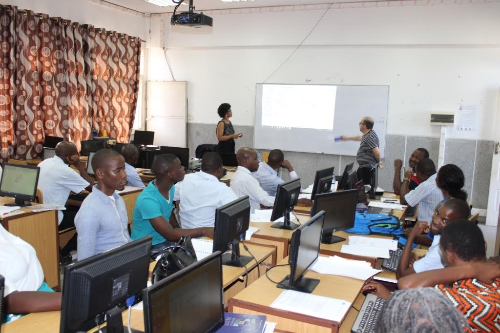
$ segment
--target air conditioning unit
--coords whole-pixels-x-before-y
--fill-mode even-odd
[[[431,113],[431,125],[442,126],[450,126],[454,125],[454,113],[441,112],[437,112],[435,113]]]

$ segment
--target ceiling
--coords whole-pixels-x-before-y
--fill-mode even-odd
[[[337,3],[356,2],[360,2],[360,0],[336,0],[332,1],[312,0],[266,0],[244,1],[226,3],[219,0],[193,0],[193,3],[197,11],[204,11],[222,9],[247,8],[256,7],[290,6],[297,5],[311,5]],[[114,4],[143,13],[171,13],[174,7],[162,7],[151,4],[143,0],[104,0],[103,2]],[[183,5],[179,9],[183,11],[187,10],[188,7]],[[361,2],[372,1],[378,1],[376,0],[365,0]],[[189,3],[189,0],[185,0],[185,3]]]

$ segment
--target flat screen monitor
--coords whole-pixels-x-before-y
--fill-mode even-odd
[[[121,154],[122,152],[122,148],[127,145],[129,144],[127,143],[114,143],[116,144],[112,146],[112,149],[116,151]],[[138,152],[140,152],[140,148],[138,146]]]
[[[356,189],[341,191],[318,195],[317,199],[314,203],[311,213],[321,211],[325,211],[325,220],[322,233],[321,242],[325,244],[331,244],[343,241],[346,239],[344,238],[332,235],[335,231],[347,229],[354,226],[356,208],[358,197],[358,190]]]
[[[45,136],[43,147],[51,148],[55,148],[59,142],[64,141],[64,139],[60,137],[50,136]]]
[[[339,184],[337,188],[339,190],[347,190],[349,189],[348,185],[349,175],[352,171],[353,170],[354,162],[353,163],[347,164],[344,170]]]
[[[348,176],[348,188],[350,189],[354,189],[356,188],[356,184],[358,181],[357,172],[353,170],[353,171],[350,172]]]
[[[300,192],[301,187],[300,182],[300,178],[299,178],[281,184],[277,186],[277,191],[271,217],[271,221],[274,221],[284,216],[284,222],[279,222],[275,223],[270,227],[289,230],[295,230],[298,226],[296,223],[291,223],[290,217],[290,213],[292,213],[295,205],[297,204]]]
[[[307,293],[311,293],[319,283],[318,279],[305,278],[304,276],[308,268],[315,262],[319,255],[321,235],[325,216],[325,212],[322,211],[315,215],[307,222],[301,225],[292,235],[290,246],[289,258],[290,270],[290,275],[286,276],[276,287],[286,289],[290,289]]]
[[[155,132],[153,131],[147,131],[135,130],[133,143],[137,145],[153,145]]]
[[[311,200],[314,200],[316,194],[318,193],[320,180],[325,177],[332,176],[334,172],[334,167],[329,167],[329,168],[318,170],[316,172],[314,181],[313,186],[313,188],[311,196]]]
[[[53,148],[43,148],[43,160],[45,160],[49,158],[51,158],[55,156],[55,149]]]
[[[82,156],[89,156],[90,152],[96,152],[102,149],[105,149],[107,140],[87,140],[85,141],[81,141],[81,152],[80,152]]]
[[[224,265],[243,267],[253,259],[247,256],[241,256],[239,242],[242,237],[249,227],[250,215],[250,203],[248,195],[236,200],[216,209],[215,220],[215,225],[213,243],[213,252],[219,251],[223,253],[231,249],[231,254],[225,253],[221,259]]]
[[[224,306],[222,278],[222,263],[221,252],[216,252],[164,279],[143,291],[145,333],[189,332],[213,332],[224,325]]]
[[[160,149],[160,153],[163,154],[167,154],[167,153],[176,155],[179,159],[181,163],[182,166],[187,170],[189,166],[189,148],[173,147],[161,146]]]
[[[318,187],[316,195],[317,194],[327,193],[331,192],[332,181],[334,180],[334,175],[330,175],[332,176],[329,176],[321,178]]]
[[[122,312],[126,305],[126,300],[133,296],[141,296],[142,290],[146,288],[148,279],[152,238],[148,236],[103,253],[91,257],[65,267],[64,274],[60,328],[61,333],[85,332],[104,322],[104,316],[106,316],[107,327],[117,330],[111,332],[123,332],[123,325]]]
[[[30,202],[35,200],[39,174],[40,169],[38,167],[34,166],[11,164],[5,164],[0,183],[0,196],[3,196],[15,198],[15,202],[5,204],[5,206],[28,206],[32,204]]]
[[[86,170],[87,174],[92,175],[94,175],[95,174],[91,163],[93,158],[96,153],[94,152],[90,152],[88,158],[87,166]]]

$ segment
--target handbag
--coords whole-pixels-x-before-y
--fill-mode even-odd
[[[189,266],[197,261],[196,253],[192,244],[190,236],[183,236],[176,245],[169,246],[157,253],[161,256],[152,272],[152,282],[153,284]]]

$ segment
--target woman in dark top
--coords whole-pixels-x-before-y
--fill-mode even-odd
[[[224,103],[219,106],[218,111],[219,116],[222,118],[218,123],[216,132],[218,141],[217,151],[220,153],[231,154],[235,154],[235,143],[234,139],[242,138],[242,133],[235,134],[232,124],[229,119],[232,115],[231,105],[227,103]]]

